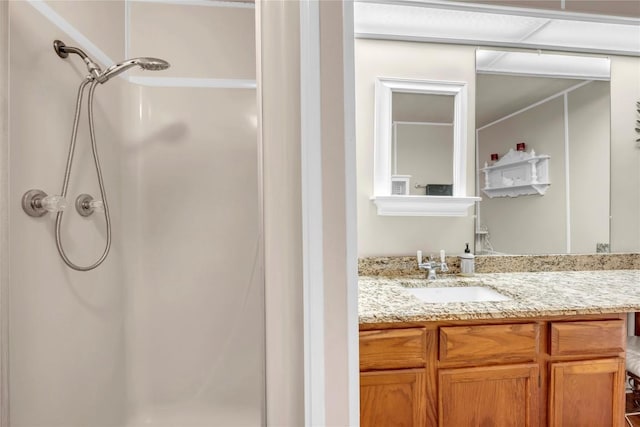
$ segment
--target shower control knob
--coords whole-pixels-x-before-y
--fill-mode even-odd
[[[67,201],[62,197],[57,195],[45,196],[41,201],[41,205],[47,212],[56,213],[65,210],[67,206]]]
[[[98,200],[91,200],[93,201],[89,202],[89,206],[95,211],[93,212],[104,212],[104,204],[102,201]]]
[[[80,194],[76,200],[76,209],[81,216],[88,216],[96,212],[104,212],[104,205],[103,201],[95,200],[91,195],[87,194]]]
[[[55,213],[63,211],[67,206],[67,202],[63,197],[56,195],[49,196],[42,190],[33,189],[28,191],[23,195],[22,204],[23,209],[29,216],[36,217],[42,216],[49,212]]]

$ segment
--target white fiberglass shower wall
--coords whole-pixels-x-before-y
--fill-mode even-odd
[[[9,3],[9,181],[10,267],[9,304],[9,423],[10,427],[193,426],[252,426],[264,423],[264,305],[256,109],[254,9],[251,4],[201,1],[177,2],[123,1],[22,1]],[[56,252],[52,217],[31,218],[21,210],[22,193],[34,187],[58,195],[62,182],[78,85],[87,72],[79,57],[58,58],[51,45],[55,38],[82,48],[104,67],[131,57],[150,56],[167,60],[172,67],[165,71],[133,71],[97,87],[94,109],[96,132],[113,224],[113,248],[105,264],[90,272],[75,272],[64,265]],[[84,107],[62,236],[69,257],[85,265],[100,256],[104,245],[104,219],[99,214],[82,219],[72,207],[78,193],[99,194],[89,146]]]

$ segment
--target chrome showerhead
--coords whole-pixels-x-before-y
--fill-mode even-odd
[[[100,83],[104,83],[113,77],[121,73],[134,66],[138,66],[145,70],[158,71],[167,69],[170,65],[168,62],[161,59],[148,57],[141,57],[127,60],[117,64],[113,65],[105,70],[97,79]]]
[[[144,57],[142,58],[138,58],[139,62],[137,63],[145,70],[150,70],[155,71],[164,70],[169,68],[170,64],[166,61],[156,58],[152,58]]]

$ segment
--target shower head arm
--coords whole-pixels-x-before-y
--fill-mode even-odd
[[[54,49],[58,56],[62,58],[67,58],[70,53],[76,54],[82,58],[86,65],[88,70],[92,76],[92,77],[97,78],[102,74],[102,70],[82,49],[75,47],[70,46],[66,46],[63,42],[59,40],[55,40],[53,44]]]

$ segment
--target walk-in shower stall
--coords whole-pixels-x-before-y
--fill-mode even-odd
[[[210,1],[31,1],[9,2],[8,179],[9,269],[5,301],[8,356],[3,379],[8,389],[8,405],[2,408],[5,427],[254,426],[264,423],[264,309],[260,193],[258,159],[254,4],[250,3]]]

